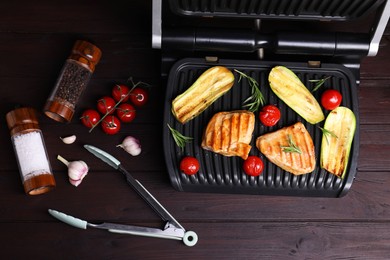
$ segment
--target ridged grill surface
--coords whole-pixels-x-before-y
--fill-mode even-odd
[[[197,16],[222,16],[231,17],[235,16],[242,17],[271,18],[316,19],[339,20],[348,20],[357,18],[363,16],[379,6],[385,1],[369,0],[212,0],[208,1],[202,0],[170,0],[171,9],[177,14]]]
[[[219,65],[225,66],[233,71],[237,69],[256,79],[259,83],[261,91],[265,95],[267,103],[276,105],[281,111],[282,117],[276,126],[268,127],[261,124],[258,119],[258,112],[254,113],[256,117],[255,128],[251,143],[252,147],[250,155],[256,155],[262,158],[264,165],[263,173],[257,177],[252,177],[245,174],[242,169],[243,160],[238,157],[226,157],[201,148],[202,137],[208,122],[216,112],[238,110],[243,108],[243,103],[250,95],[251,90],[247,80],[238,81],[238,73],[234,73],[236,78],[235,83],[231,90],[212,104],[212,105],[196,118],[183,125],[175,119],[171,112],[171,102],[177,95],[183,93],[206,69],[217,64],[206,64],[203,59],[187,59],[178,62],[172,69],[168,79],[164,108],[163,136],[165,160],[172,185],[178,190],[196,192],[236,193],[255,194],[310,196],[337,197],[345,195],[352,183],[356,173],[357,161],[359,144],[357,87],[353,76],[346,68],[339,65],[324,65],[320,68],[308,68],[305,64],[289,63],[271,63],[248,61],[226,60],[220,60]],[[318,100],[323,90],[330,88],[339,90],[343,96],[342,105],[351,108],[355,113],[357,120],[357,128],[351,150],[350,160],[346,177],[342,179],[338,178],[319,167],[320,147],[323,133],[319,127],[323,126],[324,121],[315,125],[309,124],[275,95],[270,88],[268,82],[268,74],[275,65],[283,65],[294,71],[301,80],[310,90],[315,86],[309,80],[332,76],[314,95]],[[316,160],[316,167],[312,173],[296,176],[285,171],[268,161],[256,147],[255,143],[258,136],[293,124],[298,121],[302,122],[312,137],[315,146]],[[201,169],[197,174],[190,176],[181,173],[179,169],[180,160],[185,156],[195,156],[200,161]],[[186,136],[195,138],[182,150],[176,145],[169,131],[167,124],[179,131]],[[328,112],[324,111],[326,117]]]

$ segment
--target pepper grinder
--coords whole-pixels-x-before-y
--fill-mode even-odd
[[[95,69],[95,68],[101,57],[101,52],[99,48],[92,44],[86,41],[78,40],[74,45],[71,53],[64,65],[53,89],[44,107],[44,112],[48,117],[60,122],[70,122],[74,114],[76,106],[90,79]]]

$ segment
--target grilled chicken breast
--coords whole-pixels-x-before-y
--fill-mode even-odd
[[[236,111],[216,113],[209,122],[206,128],[201,145],[203,149],[209,150],[226,156],[239,156],[246,160],[251,149],[250,141],[251,141],[254,128],[255,118],[254,113],[244,110],[238,110]]]
[[[285,127],[272,133],[268,133],[258,137],[256,141],[256,147],[273,163],[285,170],[293,174],[298,175],[309,173],[313,171],[316,163],[315,152],[313,141],[310,135],[303,124],[300,121],[291,126]],[[296,146],[297,150],[292,151],[286,147]]]

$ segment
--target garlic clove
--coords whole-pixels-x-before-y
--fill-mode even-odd
[[[141,153],[141,149],[140,145],[136,144],[132,144],[130,145],[129,145],[127,149],[128,149],[130,154],[133,156],[137,156]]]
[[[117,145],[117,147],[121,147],[122,148],[127,152],[133,156],[136,156],[140,154],[141,152],[141,148],[140,141],[134,137],[130,136],[127,136],[122,142],[121,144]]]
[[[71,144],[75,142],[76,140],[76,135],[72,135],[70,136],[64,137],[60,137],[61,140],[66,144]]]
[[[70,162],[58,154],[57,159],[64,163],[68,168],[68,172],[69,182],[73,185],[77,187],[81,182],[83,179],[87,174],[89,169],[87,164],[83,161],[80,160],[76,161],[72,161]]]
[[[80,183],[87,174],[89,169],[88,168],[87,164],[83,161],[73,161],[69,163],[68,168],[68,175],[71,180],[76,181],[80,181]]]

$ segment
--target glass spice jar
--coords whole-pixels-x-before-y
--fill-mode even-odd
[[[45,193],[53,189],[56,185],[54,177],[52,173],[50,163],[47,154],[42,132],[39,127],[38,120],[34,109],[26,107],[22,107],[11,111],[6,114],[6,119],[8,127],[10,131],[13,147],[15,152],[20,173],[25,192],[30,195],[36,195]]]
[[[44,113],[49,117],[59,122],[70,122],[75,112],[76,105],[85,89],[95,69],[95,68],[101,57],[101,50],[94,45],[86,41],[78,40],[74,45],[71,53],[64,65],[53,89],[44,107]]]

